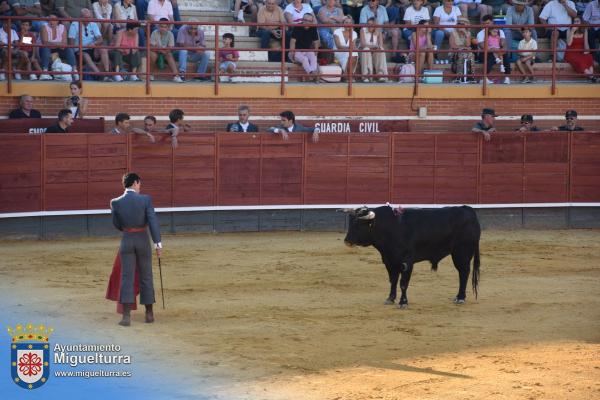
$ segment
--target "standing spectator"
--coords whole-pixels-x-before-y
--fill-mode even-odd
[[[10,40],[12,45],[11,52],[11,56],[15,59],[21,57],[17,48],[19,40],[19,37],[16,31],[10,27],[8,19],[2,21],[2,27],[0,30],[0,45],[7,46],[9,41],[8,35],[10,31]],[[1,68],[8,72],[8,47],[0,47],[0,62]],[[7,79],[5,73],[0,73],[0,81]],[[20,74],[15,73],[15,79],[20,78]]]
[[[108,22],[101,23],[101,32],[105,42],[107,44],[112,42],[113,28],[110,22],[112,18],[113,12],[112,4],[107,0],[98,0],[98,2],[93,3],[93,8],[94,18],[98,19],[107,20]]]
[[[209,79],[206,73],[209,61],[209,56],[205,50],[205,38],[203,30],[197,25],[184,25],[179,29],[177,37],[177,47],[191,47],[199,49],[197,50],[179,50],[178,58],[179,64],[179,72],[182,77],[184,77],[187,71],[188,55],[192,62],[197,63],[196,72],[198,74],[194,79],[205,81]]]
[[[473,77],[468,75],[472,74],[475,58],[470,46],[471,42],[471,35],[470,30],[465,27],[469,24],[469,20],[465,17],[459,17],[457,27],[450,36],[450,48],[454,51],[453,58],[454,56],[453,68],[457,75],[455,82],[460,83],[468,83],[476,81]]]
[[[301,1],[303,0],[294,0],[286,6],[284,10],[284,15],[286,20],[288,24],[299,24],[303,22],[304,15],[308,13],[313,14],[313,11],[310,5]]]
[[[232,82],[232,75],[235,71],[237,66],[236,63],[239,59],[239,52],[234,49],[235,43],[235,36],[231,33],[225,33],[222,37],[222,48],[218,51],[219,69],[221,74],[229,74],[223,78],[228,81]]]
[[[64,60],[75,70],[76,62],[73,48],[67,48],[67,32],[64,25],[60,22],[55,14],[51,14],[47,23],[43,25],[40,34],[42,44],[49,47],[41,47],[40,52],[42,72],[40,76],[40,80],[52,80],[52,76],[47,73],[49,66],[51,57],[51,53],[58,53],[59,57]]]
[[[343,22],[345,26],[340,27],[335,30],[333,35],[334,39],[334,49],[343,51],[335,51],[335,57],[342,69],[343,75],[343,81],[350,70],[350,76],[354,75],[358,62],[358,52],[352,51],[351,58],[350,57],[350,44],[354,50],[357,48],[356,39],[357,41],[357,33],[352,27],[353,21],[351,16],[346,16]],[[351,68],[349,65],[350,62]]]
[[[510,60],[506,51],[506,42],[504,33],[505,32],[495,27],[488,28],[488,49],[497,53],[498,57],[495,57],[493,53],[488,52],[486,69],[488,74],[491,72],[495,64],[501,64],[500,71],[506,75],[504,79],[504,84],[510,84],[510,79],[511,67]],[[478,32],[477,37],[477,42],[480,50],[484,50],[485,46],[486,30],[485,28]],[[483,19],[483,24],[489,27],[493,26],[493,17],[490,15],[486,15]],[[493,82],[486,77],[488,84]],[[492,46],[490,49],[490,42]],[[498,49],[498,42],[500,47]]]
[[[92,10],[92,5],[91,0],[55,0],[55,7],[56,11],[61,18],[81,18],[79,17],[89,18],[82,15],[82,9]],[[69,25],[68,20],[64,23],[68,27]]]
[[[39,0],[13,0],[12,3],[13,15],[21,17],[23,16],[30,17],[39,17],[43,16],[42,11],[41,5]],[[31,25],[32,31],[39,32],[42,25],[42,21],[28,21]]]
[[[479,16],[481,21],[483,21],[483,17],[487,15],[491,15],[493,12],[492,7],[482,4],[482,0],[455,0],[455,5],[459,6],[462,15],[468,18]]]
[[[443,0],[443,4],[435,9],[433,16],[433,25],[441,25],[448,26],[448,28],[438,29],[434,29],[432,33],[433,37],[433,42],[436,50],[441,49],[444,39],[450,36],[454,30],[453,26],[457,25],[458,21],[462,14],[459,7],[453,5],[453,0]],[[436,54],[436,59],[442,58]]]
[[[312,133],[312,142],[318,142],[319,136],[319,130],[315,128],[305,127],[295,121],[295,116],[293,112],[289,111],[284,111],[280,113],[280,122],[282,123],[278,126],[269,128],[269,132],[277,134],[281,134],[283,139],[286,140],[289,138],[289,133],[297,132],[306,133]]]
[[[377,78],[381,82],[386,82],[388,73],[385,53],[378,50],[383,50],[383,35],[380,28],[375,28],[376,22],[374,16],[368,19],[366,27],[361,28],[360,35],[360,46],[362,50],[369,50],[366,52],[361,52],[361,71],[363,75],[363,82],[369,82],[371,78],[374,82]],[[375,77],[369,78],[369,75],[374,75],[372,74],[383,75],[378,78]]]
[[[578,17],[573,18],[573,22],[576,26],[569,28],[567,35],[567,50],[572,50],[565,53],[565,59],[573,68],[578,73],[585,74],[592,83],[597,83],[597,78],[593,76],[594,72],[593,67],[593,57],[589,52],[588,29],[581,27],[581,18],[577,16]]]
[[[159,29],[152,32],[150,39],[150,44],[151,48],[150,53],[150,59],[152,64],[156,64],[159,58],[165,60],[173,75],[173,81],[179,83],[184,82],[182,78],[178,75],[178,71],[171,48],[173,48],[175,43],[173,34],[170,30],[170,25],[163,23],[159,25]],[[168,22],[168,18],[161,18],[159,22]],[[142,59],[142,65],[146,64]]]
[[[32,67],[37,72],[42,71],[39,62],[38,49],[33,46],[39,43],[37,34],[30,31],[31,27],[31,21],[25,20],[21,21],[19,34],[20,38],[18,43],[19,61],[18,69],[25,70],[29,76],[30,81],[37,80],[37,76],[33,72]]]
[[[537,126],[533,125],[533,116],[529,114],[525,114],[521,116],[520,122],[521,126],[520,127],[516,129],[516,131],[525,132],[532,132],[539,131],[539,127],[538,129]]]
[[[189,124],[183,122],[184,120],[184,112],[180,109],[173,109],[169,114],[170,123],[167,125],[166,130],[171,136],[172,147],[175,148],[178,146],[178,135],[182,132],[188,132],[191,128]]]
[[[27,94],[20,96],[19,101],[19,108],[11,111],[8,118],[11,119],[42,118],[41,113],[37,110],[33,108],[33,97]]]
[[[345,19],[342,8],[338,7],[336,4],[336,0],[327,0],[326,5],[320,8],[317,17],[317,21],[321,24],[342,24]],[[334,27],[319,27],[318,32],[323,46],[328,49],[333,49],[335,45],[333,35]]]
[[[399,28],[395,27],[396,22],[389,20],[386,8],[379,4],[379,0],[369,0],[369,3],[363,7],[360,13],[359,22],[361,24],[367,24],[368,18],[374,17],[378,25],[390,25],[390,27],[384,30],[383,34],[391,37],[392,49],[397,52],[399,49],[399,42],[400,32]],[[392,57],[392,61],[397,62],[403,61],[403,57],[399,53],[395,53]],[[385,35],[384,40],[385,42]]]
[[[134,4],[134,0],[122,0],[114,5],[113,10],[113,19],[118,20],[127,20],[138,21],[138,17],[136,8]],[[116,23],[115,26],[118,29],[126,29],[126,23]]]
[[[155,139],[153,135],[148,131],[142,129],[136,128],[132,128],[130,124],[130,116],[125,113],[118,113],[115,117],[115,126],[110,131],[111,134],[116,134],[116,135],[132,133],[146,135],[150,141],[150,142],[154,143]]]
[[[170,0],[150,0],[148,3],[146,16],[147,20],[152,21],[162,21],[164,18],[168,21],[174,21],[174,12],[172,4]]]
[[[226,128],[227,132],[259,132],[258,126],[249,122],[250,111],[248,105],[240,105],[238,109],[238,116],[239,118],[238,122],[228,124]]]
[[[101,72],[96,65],[95,60],[100,59],[102,66],[104,72],[110,72],[110,65],[108,49],[93,49],[88,46],[99,46],[103,44],[103,38],[98,24],[94,22],[84,21],[82,33],[83,59],[86,65],[95,73]],[[79,45],[79,22],[75,21],[70,26],[68,35],[69,45]],[[81,18],[89,19],[92,17],[90,9],[81,9]],[[111,81],[110,76],[104,76],[103,81]],[[123,79],[118,75],[114,77],[115,81],[119,81]],[[79,53],[79,49],[75,49],[75,53]]]
[[[561,126],[556,127],[552,127],[551,130],[556,131],[582,131],[586,130],[582,127],[577,125],[577,121],[578,115],[575,110],[568,110],[565,115],[566,124]]]
[[[138,33],[139,23],[135,22],[126,23],[126,29],[117,31],[114,45],[119,48],[112,50],[111,53],[116,72],[120,72],[124,70],[123,60],[125,60],[129,65],[130,69],[133,74],[125,78],[131,81],[138,81],[141,79],[136,75],[140,66],[141,58],[140,52],[138,48]]]
[[[70,97],[66,98],[64,103],[65,107],[70,110],[73,118],[84,118],[87,112],[88,107],[89,103],[88,99],[82,96],[82,85],[81,81],[77,81],[69,84],[71,95]]]
[[[494,126],[496,114],[494,110],[489,108],[483,108],[481,118],[482,120],[476,123],[472,129],[472,132],[482,134],[485,141],[490,141],[491,137],[491,133],[497,132]]]
[[[587,24],[591,24],[600,25],[600,9],[599,0],[593,0],[587,4],[585,10],[583,14],[583,21]],[[588,28],[588,38],[589,48],[595,50],[599,50],[598,41],[600,38],[600,26]],[[599,64],[600,62],[600,52],[595,52],[593,56]]]
[[[73,121],[73,117],[70,109],[61,109],[58,114],[58,119],[57,123],[51,126],[46,129],[45,133],[68,133],[68,128],[72,125]]]
[[[532,37],[531,29],[527,27],[522,27],[522,33],[523,39],[519,42],[518,49],[527,52],[520,52],[516,65],[519,70],[524,76],[522,83],[530,83],[535,81],[534,70],[533,66],[535,61],[535,50],[537,50],[537,42]]]
[[[271,39],[281,41],[282,34],[281,29],[281,24],[285,24],[286,20],[283,11],[277,4],[277,0],[266,0],[265,5],[260,7],[257,17],[257,22],[259,26],[256,33],[260,40],[260,47],[263,49],[267,49],[271,48],[270,43]],[[271,62],[281,62],[281,51],[268,51],[268,60]]]
[[[434,60],[433,46],[431,39],[431,29],[426,27],[430,22],[423,18],[418,24],[421,28],[417,29],[416,32],[413,32],[410,40],[410,49],[413,60],[416,60],[416,44],[418,39],[419,51],[419,55],[420,73],[423,73],[425,66],[425,62],[428,62],[429,68],[433,68]]]
[[[575,4],[570,0],[550,0],[544,7],[539,16],[540,23],[545,24],[572,24],[572,18],[577,15]],[[568,27],[558,27],[560,28],[546,30],[546,37],[551,38],[555,35],[554,39],[558,39],[557,48],[564,49],[566,45]],[[564,52],[562,51],[557,53],[557,61],[563,61],[564,57]]]
[[[314,79],[317,83],[319,78],[317,73],[318,69],[317,62],[317,56],[315,50],[319,50],[320,41],[316,27],[302,26],[295,26],[292,31],[291,36],[289,57],[294,62],[300,63],[307,74],[314,76]],[[311,13],[303,15],[303,20],[304,24],[314,24],[314,17]],[[300,79],[303,81],[304,77]]]

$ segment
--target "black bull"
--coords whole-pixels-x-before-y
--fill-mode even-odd
[[[480,262],[479,245],[481,228],[476,213],[471,207],[466,206],[435,209],[405,209],[399,212],[387,206],[372,209],[364,207],[353,210],[343,210],[349,213],[348,231],[344,241],[349,246],[373,246],[379,251],[388,272],[391,289],[385,304],[393,304],[396,298],[398,281],[401,274],[400,284],[401,292],[399,307],[404,308],[408,306],[407,291],[414,263],[428,260],[436,271],[439,261],[448,255],[452,256],[453,263],[459,274],[459,289],[454,301],[459,304],[464,303],[466,298],[466,288],[470,271],[470,262],[474,257],[472,281],[473,292],[477,298]]]

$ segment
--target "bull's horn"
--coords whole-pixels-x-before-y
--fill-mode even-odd
[[[367,215],[360,217],[357,219],[366,220],[371,220],[375,218],[375,213],[373,211],[369,211]]]
[[[342,209],[338,209],[335,211],[339,212],[350,213],[354,213],[355,211],[355,209],[351,208],[344,208]]]

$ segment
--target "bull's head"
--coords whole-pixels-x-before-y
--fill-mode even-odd
[[[355,209],[347,209],[339,210],[348,213],[349,217],[347,234],[344,240],[345,244],[349,246],[359,245],[360,246],[371,246],[373,241],[372,232],[372,228],[375,218],[375,212],[367,207],[366,206]]]

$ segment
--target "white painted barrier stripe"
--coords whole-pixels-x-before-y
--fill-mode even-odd
[[[249,211],[272,210],[300,210],[304,209],[315,210],[332,209],[355,208],[365,206],[365,204],[343,204],[331,205],[282,205],[228,206],[209,206],[187,207],[172,207],[156,208],[156,212],[184,212],[207,211]],[[581,207],[600,207],[600,202],[583,203],[575,202],[566,202],[564,203],[517,203],[495,204],[470,204],[469,206],[476,209],[515,208],[548,208]],[[38,217],[59,216],[96,215],[110,214],[110,209],[97,209],[95,210],[72,210],[50,211],[26,212],[0,213],[0,218]],[[464,204],[390,204],[394,207],[401,206],[404,208],[440,208],[450,206],[459,206]],[[369,207],[377,207],[382,206],[382,204],[366,204]]]

